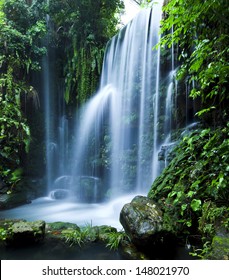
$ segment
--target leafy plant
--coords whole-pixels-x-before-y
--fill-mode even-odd
[[[71,1],[51,0],[49,3],[49,14],[57,32],[52,36],[58,52],[61,58],[61,75],[64,75],[65,85],[65,99],[68,104],[75,104],[78,106],[86,101],[95,91],[99,82],[99,77],[102,67],[102,63],[105,46],[107,42],[117,31],[119,20],[118,16],[121,12],[124,6],[122,0],[102,1],[98,0],[94,1],[83,0]]]
[[[174,157],[170,164],[154,182],[148,195],[160,202],[166,213],[175,219],[174,227],[178,226],[182,231],[187,226],[189,231],[195,230],[191,227],[195,226],[197,230],[196,224],[201,216],[200,221],[205,221],[206,229],[202,224],[201,228],[207,236],[210,230],[216,228],[213,222],[208,223],[211,215],[215,217],[222,215],[222,210],[225,216],[228,210],[228,204],[229,192],[227,187],[229,182],[228,181],[229,152],[227,148],[229,143],[228,138],[229,126],[215,130],[207,129],[197,130],[182,139],[173,151]],[[205,211],[207,205],[211,206],[209,210]],[[210,215],[206,220],[206,214]],[[212,207],[216,204],[216,208]]]
[[[1,114],[0,119],[0,176],[11,188],[17,185],[20,180],[22,173],[21,171],[22,159],[27,151],[28,153],[31,138],[30,131],[24,110],[26,101],[28,96],[30,97],[36,93],[35,89],[30,84],[31,72],[40,70],[39,59],[46,51],[44,47],[40,46],[41,39],[46,32],[45,13],[45,1],[34,1],[31,3],[21,0],[5,0],[0,2],[0,110]]]
[[[228,109],[225,105],[228,100],[228,80],[229,76],[228,51],[229,40],[228,31],[228,10],[226,2],[222,0],[218,1],[184,0],[170,0],[164,5],[163,10],[165,15],[161,23],[162,38],[160,43],[162,47],[170,47],[175,43],[179,48],[179,70],[176,78],[181,79],[187,76],[190,83],[195,82],[196,87],[192,89],[190,96],[195,99],[200,98],[202,102],[202,107],[196,114],[206,120],[208,116],[212,117],[213,121],[218,122],[227,120],[228,113]]]
[[[218,228],[218,230],[229,230],[229,208],[225,206],[219,207],[213,202],[212,201],[208,201],[203,204],[202,211],[202,215],[199,220],[199,230],[204,233],[205,237],[212,238],[216,233],[216,228]]]
[[[204,243],[202,248],[194,248],[194,251],[189,253],[191,254],[190,255],[194,257],[198,257],[200,259],[206,259],[206,256],[210,253],[211,249],[211,242],[208,241]]]
[[[3,228],[0,228],[0,240],[4,240],[2,241],[6,240],[7,236],[7,230]]]

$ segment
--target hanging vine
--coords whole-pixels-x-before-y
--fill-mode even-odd
[[[122,0],[103,1],[99,0],[93,1],[89,0],[79,1],[70,1],[50,0],[49,13],[54,23],[56,32],[56,42],[59,52],[64,54],[61,61],[63,69],[63,74],[65,81],[65,91],[64,95],[67,103],[76,105],[78,107],[88,99],[95,91],[99,82],[99,78],[102,66],[102,61],[104,49],[107,42],[116,32],[119,19],[116,15],[124,8]]]

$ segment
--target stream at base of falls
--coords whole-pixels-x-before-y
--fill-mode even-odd
[[[29,204],[23,205],[12,209],[6,210],[0,212],[0,219],[24,219],[28,221],[40,220],[44,220],[46,222],[56,222],[58,221],[75,223],[79,226],[84,226],[89,224],[93,226],[106,225],[112,226],[120,230],[123,228],[119,222],[119,215],[121,210],[125,203],[129,203],[136,194],[130,194],[132,195],[123,196],[119,198],[113,200],[109,202],[99,203],[77,203],[72,199],[53,199],[50,197],[44,197],[38,198],[34,200]]]
[[[24,219],[28,221],[43,220],[47,223],[62,221],[60,222],[70,222],[78,225],[79,226],[85,226],[89,225],[94,226],[106,225],[115,227],[118,230],[122,230],[122,226],[119,221],[119,215],[124,204],[130,202],[136,193],[114,199],[111,201],[98,204],[84,203],[77,203],[69,199],[58,200],[50,197],[43,197],[35,199],[29,204],[23,205],[12,209],[0,211],[0,219]],[[73,259],[84,260],[117,260],[128,259],[128,257],[119,250],[115,251],[108,248],[100,242],[91,243],[84,245],[81,247],[70,247],[62,242],[58,242],[55,240],[45,240],[41,244],[20,248],[8,247],[0,243],[0,259],[32,260],[49,259],[57,260],[62,259],[69,260]],[[193,259],[193,257],[189,255],[190,250],[184,246],[177,245],[173,251],[159,253],[159,259],[169,259],[182,260]]]

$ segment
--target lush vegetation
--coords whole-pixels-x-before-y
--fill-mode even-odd
[[[129,238],[125,232],[123,231],[119,231],[119,232],[114,228],[108,226],[104,226],[92,227],[90,224],[83,227],[73,230],[66,230],[62,231],[63,238],[65,242],[71,246],[76,245],[81,246],[89,242],[94,242],[99,240],[104,242],[110,249],[116,250],[120,247],[121,243],[125,240],[129,240]]]
[[[31,122],[36,118],[36,110],[29,108],[33,103],[34,109],[38,107],[41,88],[37,89],[33,83],[34,73],[41,71],[41,59],[47,52],[47,47],[56,54],[56,67],[60,80],[64,80],[65,101],[75,108],[86,100],[95,90],[99,82],[99,76],[102,66],[102,60],[106,42],[115,34],[119,20],[119,14],[124,6],[121,0],[104,1],[100,0],[94,1],[89,0],[69,1],[50,0],[49,2],[42,0],[0,0],[0,109],[1,113],[0,120],[0,179],[12,189],[21,180],[26,154],[29,150],[31,140],[36,142],[37,132],[32,134]],[[38,117],[36,121],[36,131],[44,124]],[[31,112],[33,111],[33,120],[29,120]],[[41,149],[38,153],[43,153]]]
[[[169,165],[155,181],[149,195],[157,199],[162,204],[166,214],[174,218],[174,223],[170,223],[177,230],[184,231],[195,230],[199,218],[200,225],[201,230],[210,236],[215,233],[213,225],[217,220],[218,226],[222,223],[229,230],[229,207],[228,203],[229,197],[228,181],[229,163],[229,125],[224,128],[219,128],[215,130],[208,129],[200,130],[196,130],[184,137],[179,143],[173,151],[173,159]],[[210,217],[212,213],[209,211],[216,211],[217,208],[218,214],[216,212],[215,221],[212,221],[212,225],[203,224],[204,217]]]
[[[103,56],[106,44],[111,37],[114,36],[117,31],[119,20],[119,15],[123,7],[123,2],[120,0],[105,1],[101,0],[91,1],[93,0],[83,0],[74,1],[68,0],[64,1],[60,0],[52,0],[49,6],[49,14],[54,25],[53,30],[54,34],[52,34],[53,38],[58,50],[58,59],[60,59],[62,75],[65,80],[65,99],[68,104],[70,102],[79,106],[87,100],[89,96],[94,93],[99,83],[99,78],[102,67]]]
[[[228,119],[228,106],[226,105],[228,101],[229,55],[229,37],[228,32],[229,28],[228,13],[228,6],[225,0],[208,0],[204,1],[198,0],[170,0],[164,7],[164,19],[162,22],[161,32],[168,35],[162,36],[161,45],[171,47],[172,43],[179,46],[179,60],[181,65],[178,74],[178,79],[184,77],[188,78],[190,83],[194,82],[195,86],[190,95],[194,99],[198,97],[202,100],[202,108],[197,114],[205,119],[209,118],[208,122],[225,123]],[[173,32],[169,32],[173,29]]]
[[[37,97],[37,92],[30,83],[31,73],[40,69],[39,62],[39,58],[45,53],[45,49],[39,43],[41,37],[46,33],[46,25],[44,20],[44,11],[42,5],[36,0],[33,5],[21,0],[1,0],[0,3],[0,92],[0,143],[1,147],[0,152],[0,175],[4,181],[12,187],[19,181],[22,173],[21,167],[25,153],[29,149],[30,135],[30,129],[27,122],[25,114],[26,108],[26,100],[32,98],[36,103]]]
[[[227,0],[169,0],[164,7],[164,17],[162,23],[162,38],[160,44],[162,48],[166,49],[174,45],[178,51],[178,66],[177,78],[181,83],[187,80],[193,85],[190,97],[200,100],[200,109],[197,113],[203,127],[182,138],[171,155],[173,159],[153,185],[148,195],[159,201],[164,211],[164,222],[166,227],[175,232],[189,235],[202,235],[205,241],[211,241],[217,233],[228,233],[229,229],[229,178],[229,113],[228,108],[229,44],[228,22],[229,14]],[[64,80],[64,96],[67,104],[74,109],[86,101],[98,86],[104,52],[107,41],[116,33],[119,20],[118,14],[122,11],[123,5],[122,0],[74,0],[49,0],[49,6],[45,0],[0,0],[0,161],[0,184],[4,181],[12,191],[22,177],[24,162],[32,137],[27,118],[27,101],[33,99],[34,109],[38,104],[38,93],[32,82],[32,76],[41,69],[41,58],[47,53],[44,38],[48,39],[48,47],[57,54],[56,67],[59,79]],[[88,227],[65,234],[67,242],[81,244],[88,238],[94,238]],[[122,233],[110,232],[107,238],[110,248],[116,248],[124,236]],[[5,239],[6,230],[0,229],[0,239]],[[133,154],[127,154],[124,160],[131,160]],[[108,152],[103,151],[105,162]],[[136,1],[146,5],[149,1]],[[47,22],[51,27],[47,30]]]
[[[178,60],[179,67],[177,77],[180,82],[184,82],[184,78],[195,85],[190,94],[193,99],[199,98],[201,102],[200,109],[197,114],[202,123],[202,128],[194,131],[178,141],[178,144],[170,156],[173,158],[169,165],[155,181],[148,195],[159,201],[164,211],[164,223],[167,228],[177,233],[185,234],[189,237],[193,235],[202,236],[205,243],[203,252],[205,258],[213,237],[217,234],[227,234],[229,230],[229,183],[228,179],[229,165],[229,146],[228,99],[229,52],[228,19],[229,12],[225,1],[171,0],[164,6],[164,18],[162,22],[162,31],[163,35],[160,44],[165,48],[177,45],[179,55]]]

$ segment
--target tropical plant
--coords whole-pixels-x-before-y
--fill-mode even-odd
[[[178,78],[187,77],[190,83],[196,84],[190,95],[193,98],[200,98],[202,102],[202,109],[196,114],[200,117],[204,117],[211,116],[210,121],[220,122],[228,120],[228,106],[225,105],[228,99],[229,57],[229,42],[228,27],[229,23],[228,18],[229,13],[226,1],[220,0],[208,0],[204,1],[198,0],[169,0],[163,9],[164,15],[161,31],[163,35],[160,44],[165,47],[175,44],[179,47],[179,54],[180,68],[177,75]]]
[[[149,196],[159,201],[165,209],[165,213],[174,217],[175,222],[174,226],[181,229],[185,228],[190,232],[193,230],[197,231],[197,223],[203,221],[213,222],[211,217],[206,218],[206,213],[211,213],[214,217],[220,216],[217,211],[225,211],[228,209],[229,189],[228,191],[229,153],[228,149],[229,141],[229,125],[225,128],[218,128],[217,130],[209,129],[197,130],[186,136],[182,139],[173,151],[173,159],[169,165],[155,181],[152,186]],[[207,201],[211,205],[215,205],[213,213],[211,210],[205,211]],[[209,234],[203,223],[200,227],[205,234]]]
[[[118,14],[120,13],[123,7],[122,0],[117,0],[107,1],[99,0],[69,1],[51,0],[49,3],[49,13],[54,24],[54,42],[58,47],[60,55],[62,74],[65,80],[65,99],[67,103],[71,103],[79,105],[85,102],[87,98],[91,96],[97,88],[99,81],[99,75],[101,71],[104,48],[108,40],[116,33],[119,20]]]
[[[1,0],[0,3],[0,91],[0,143],[1,147],[0,152],[0,175],[8,185],[12,187],[20,181],[20,175],[21,171],[20,167],[24,153],[28,151],[30,140],[30,130],[23,111],[24,101],[29,96],[36,95],[36,90],[30,85],[30,75],[32,71],[36,71],[40,69],[39,62],[39,57],[45,53],[45,49],[39,45],[41,38],[46,31],[46,25],[43,19],[44,13],[44,9],[42,5],[43,1],[34,1],[30,4],[22,0]]]

